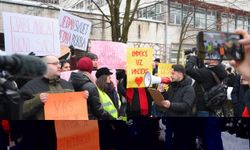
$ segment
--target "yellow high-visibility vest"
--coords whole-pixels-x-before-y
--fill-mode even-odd
[[[104,109],[105,110],[111,115],[115,118],[117,119],[118,117],[118,112],[112,101],[108,95],[104,92],[98,88],[99,97]]]

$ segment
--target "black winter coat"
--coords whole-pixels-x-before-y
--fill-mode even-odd
[[[191,84],[192,84],[192,79],[186,76],[185,76],[183,80],[179,82],[172,82],[169,86],[169,88],[167,92],[163,94],[165,100],[169,100],[171,103],[170,108],[166,110],[166,116],[171,117],[182,117],[189,116],[191,115],[193,103],[195,99],[195,93],[194,89]]]
[[[75,90],[76,91],[82,91],[86,90],[89,92],[89,96],[87,100],[88,114],[89,119],[92,120],[97,120],[95,119],[102,120],[112,120],[114,119],[109,113],[105,111],[100,101],[98,92],[97,88],[93,82],[85,75],[79,72],[77,73],[73,72],[71,73],[70,82],[71,80]]]
[[[240,75],[238,75],[235,80],[234,86],[232,87],[234,87],[231,94],[232,100],[234,111],[234,116],[237,117],[241,117],[244,110],[244,96],[246,92],[249,88],[249,85],[241,85],[240,80]]]
[[[212,71],[216,74],[221,81],[225,79],[227,77],[227,73],[223,65],[220,64],[216,66],[209,68],[204,67],[202,68],[197,68],[198,64],[197,63],[197,57],[193,56],[191,56],[187,62],[186,65],[186,74],[188,75],[195,80],[195,89],[197,100],[196,104],[197,110],[198,111],[209,111],[205,106],[203,95],[204,95],[204,92],[201,90],[200,85],[202,85],[206,91],[210,90],[213,86],[217,85],[217,83],[214,78],[212,74]]]

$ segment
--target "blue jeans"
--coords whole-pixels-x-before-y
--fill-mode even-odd
[[[209,117],[209,112],[207,111],[197,111],[197,117]]]

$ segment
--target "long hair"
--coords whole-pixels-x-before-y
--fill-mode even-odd
[[[108,92],[111,90],[113,90],[115,88],[113,83],[112,80],[109,84],[107,83],[106,83],[108,76],[106,75],[104,75],[100,76],[98,79],[97,77],[96,84],[100,90],[101,90],[107,93]]]

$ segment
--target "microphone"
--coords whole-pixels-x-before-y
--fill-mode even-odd
[[[7,56],[0,56],[0,70],[4,70],[9,72],[12,75],[16,77],[27,78],[33,78],[42,76],[46,73],[47,69],[47,67],[45,63],[39,58],[34,56],[28,56],[24,55],[14,54],[15,55]]]

